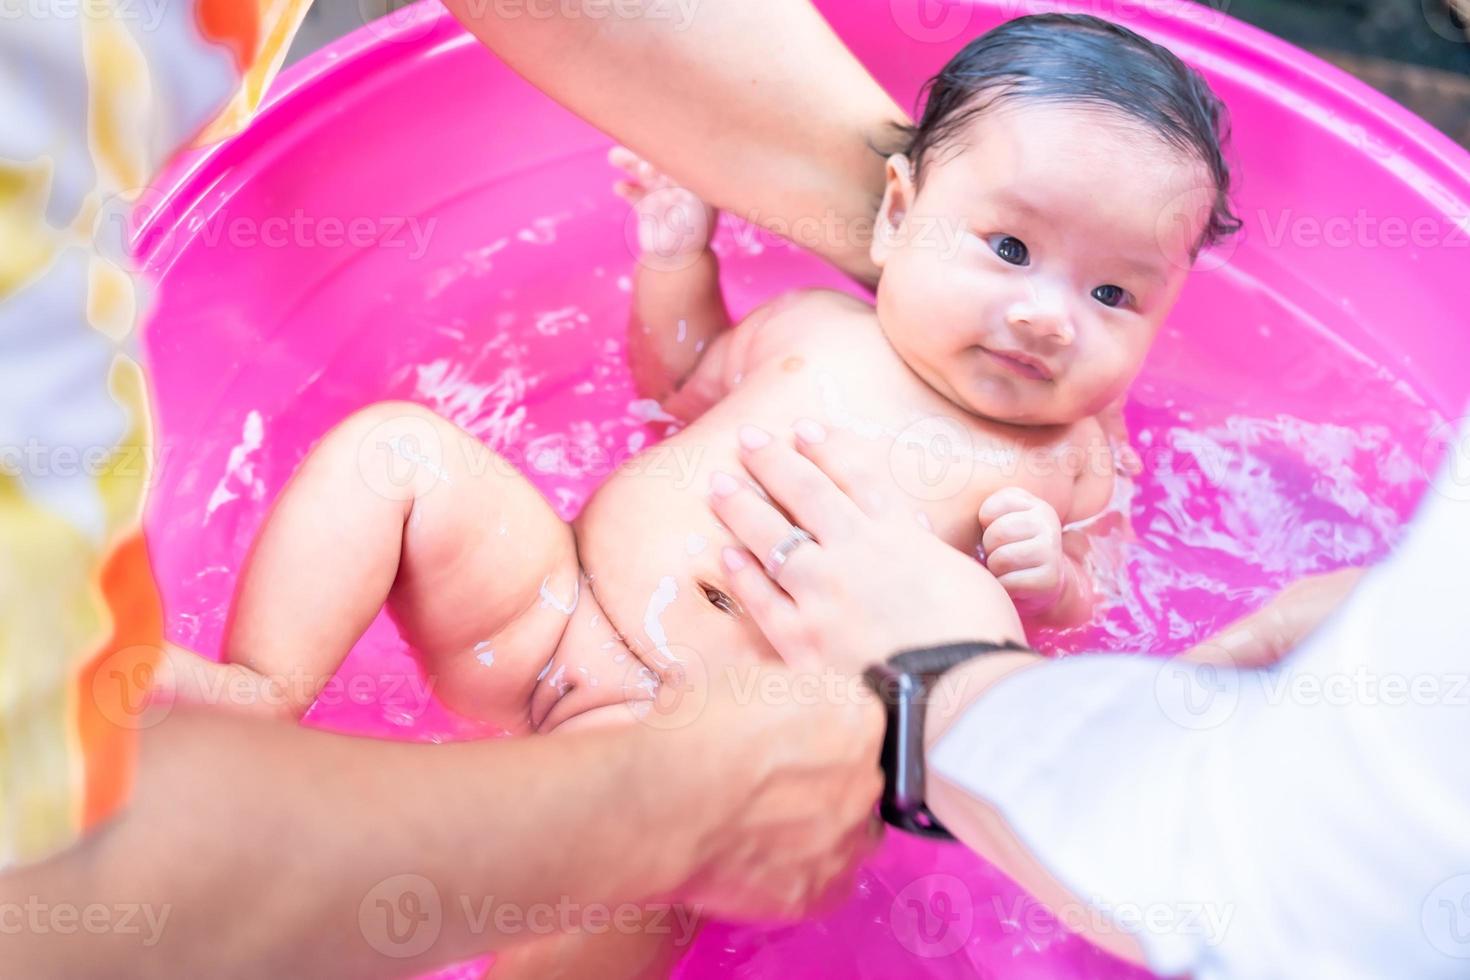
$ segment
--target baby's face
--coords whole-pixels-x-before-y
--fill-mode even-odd
[[[998,421],[1031,425],[1066,424],[1094,414],[1123,392],[1141,368],[1144,358],[1186,278],[1214,191],[1204,167],[1138,125],[1097,109],[1012,103],[986,112],[969,124],[960,144],[943,146],[927,163],[923,187],[916,195],[905,158],[890,160],[888,186],[872,256],[883,271],[876,308],[886,336],[905,362],[932,387],[968,411]]]

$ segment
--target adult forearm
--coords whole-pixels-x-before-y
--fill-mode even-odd
[[[1460,911],[1470,859],[1459,814],[1470,812],[1470,769],[1460,748],[1470,727],[1463,706],[1464,636],[1470,620],[1455,574],[1470,543],[1470,524],[1459,501],[1432,497],[1407,543],[1291,655],[1268,670],[1120,655],[1077,656],[1050,663],[975,661],[962,672],[973,679],[968,699],[938,714],[930,733],[928,790],[937,816],[966,842],[1010,872],[1066,923],[1106,948],[1147,963],[1159,973],[1235,977],[1318,974],[1452,976],[1467,944]],[[1280,606],[1304,619],[1284,622],[1283,635],[1299,637],[1322,619],[1358,576],[1345,573],[1310,584],[1313,593]]]
[[[795,239],[861,281],[877,280],[868,255],[873,219],[883,189],[884,160],[871,146],[885,142],[890,124],[907,118],[806,0],[702,0],[698,4],[644,3],[640,16],[576,17],[503,16],[480,0],[447,0],[447,7],[488,46],[533,84],[645,157],[707,201]]]
[[[925,746],[930,763],[926,788],[926,801],[937,817],[963,844],[1006,873],[1045,906],[1055,911],[1082,907],[1077,897],[1063,885],[1023,842],[1002,813],[937,770],[935,750],[947,734],[976,707],[979,700],[1005,678],[1022,671],[1046,666],[1045,658],[1032,654],[982,655],[944,677],[926,712]],[[1141,952],[1127,934],[1081,930],[1096,944],[1125,959],[1141,962]],[[1046,724],[1045,717],[1036,717],[1036,724]]]
[[[1348,597],[1368,569],[1346,568],[1331,572],[1304,578],[1289,586],[1259,609],[1237,620],[1218,633],[1182,654],[1183,658],[1191,662],[1212,664],[1223,667],[1260,667],[1274,664],[1300,644],[1330,616]]]
[[[0,878],[0,904],[132,908],[139,931],[26,928],[0,935],[0,956],[14,975],[200,976],[215,975],[401,976],[531,937],[526,932],[498,932],[498,923],[526,921],[527,910],[637,901],[677,886],[681,844],[662,833],[656,850],[643,833],[654,807],[678,803],[642,797],[633,768],[659,764],[645,729],[445,746],[387,743],[349,738],[282,725],[180,709],[144,737],[133,806],[94,839],[50,862]],[[503,905],[514,914],[496,919]]]

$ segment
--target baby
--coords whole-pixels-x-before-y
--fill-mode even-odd
[[[1110,501],[1114,463],[1096,415],[1119,399],[1138,372],[1200,249],[1239,227],[1229,211],[1223,109],[1202,79],[1167,51],[1105,20],[1047,14],[1013,20],[972,42],[930,83],[924,117],[890,158],[871,256],[882,272],[874,305],[832,291],[791,292],[734,324],[721,296],[717,259],[706,243],[716,212],[624,149],[613,153],[628,178],[618,188],[645,214],[629,348],[637,385],[687,425],[650,453],[677,451],[698,464],[692,488],[653,476],[657,468],[631,467],[610,477],[570,527],[508,463],[452,424],[413,404],[376,404],[347,419],[317,445],[279,498],[246,566],[227,634],[227,657],[267,675],[328,678],[385,603],[447,704],[513,732],[551,732],[632,717],[627,702],[646,701],[671,672],[774,656],[729,594],[720,552],[735,539],[712,518],[705,495],[743,479],[738,446],[809,418],[854,431],[892,484],[866,489],[907,495],[920,519],[952,546],[980,555],[1031,623],[1070,624],[1088,616],[1092,590],[1065,526],[1097,515]],[[295,715],[309,708],[313,690],[298,691],[288,709]],[[762,561],[777,562],[801,547],[799,535]]]

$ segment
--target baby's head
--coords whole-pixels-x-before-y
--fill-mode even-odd
[[[882,269],[877,308],[886,336],[911,368],[940,393],[977,415],[1019,425],[1072,423],[1107,406],[1134,379],[1199,250],[1240,227],[1229,208],[1230,173],[1220,150],[1228,127],[1225,110],[1203,79],[1169,51],[1120,26],[1089,16],[1052,14],[1013,19],[972,42],[929,83],[927,105],[919,125],[905,130],[906,148],[889,159],[887,186],[871,256]]]

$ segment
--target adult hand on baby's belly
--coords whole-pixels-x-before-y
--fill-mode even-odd
[[[854,672],[904,649],[964,640],[1024,641],[1017,610],[993,575],[973,559],[949,546],[921,524],[919,516],[893,497],[865,491],[858,502],[841,488],[882,486],[883,481],[850,469],[863,454],[843,445],[850,435],[803,423],[798,453],[784,435],[742,455],[745,466],[771,496],[771,503],[743,485],[713,497],[714,511],[749,550],[726,549],[724,555],[732,589],[746,611],[785,660],[798,667],[832,665]],[[790,534],[791,526],[772,503],[784,508],[814,539],[785,548],[787,558],[771,580],[761,566]]]

